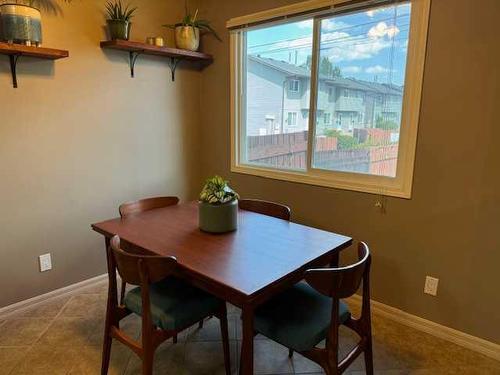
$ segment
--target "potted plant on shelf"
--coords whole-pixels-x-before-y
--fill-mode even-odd
[[[199,226],[202,231],[213,233],[223,233],[233,231],[237,229],[238,200],[239,196],[228,184],[228,182],[219,176],[215,176],[207,180],[201,193],[199,199]]]
[[[10,43],[14,43],[39,46],[42,41],[42,33],[41,10],[48,13],[57,14],[61,14],[61,9],[56,0],[0,0],[0,40]],[[69,4],[72,0],[60,0]]]
[[[124,6],[120,0],[114,1],[107,1],[106,6],[107,19],[106,21],[108,26],[110,37],[113,40],[119,39],[128,40],[130,35],[131,23],[130,21],[134,14],[137,9],[137,7],[132,8],[128,5]]]
[[[200,33],[210,34],[215,36],[220,41],[222,41],[214,29],[210,26],[210,22],[202,19],[198,19],[198,8],[195,12],[193,16],[189,11],[186,3],[185,12],[185,16],[181,22],[176,24],[168,24],[163,26],[174,30],[175,36],[175,43],[177,48],[193,51],[197,51],[199,49],[200,41]]]

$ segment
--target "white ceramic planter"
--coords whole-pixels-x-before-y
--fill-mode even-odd
[[[199,49],[200,37],[200,33],[199,28],[190,26],[177,26],[175,29],[175,41],[177,48],[182,49],[193,51],[197,51]]]

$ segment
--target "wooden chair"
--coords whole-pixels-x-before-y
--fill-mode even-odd
[[[174,196],[168,196],[164,197],[157,197],[144,199],[130,202],[124,203],[119,206],[119,212],[122,219],[126,218],[132,215],[151,210],[170,206],[177,205],[179,201],[179,198]],[[125,296],[126,288],[126,284],[122,279],[121,287],[120,300],[120,304],[122,304]],[[177,341],[175,337],[174,341]]]
[[[245,210],[263,214],[285,220],[290,221],[291,212],[290,208],[284,205],[272,202],[262,200],[250,199],[240,199],[239,202],[239,208]]]
[[[306,271],[305,279],[308,283],[302,282],[274,297],[256,309],[255,314],[255,327],[256,333],[260,333],[289,348],[290,357],[295,350],[307,358],[319,364],[325,371],[327,375],[335,375],[342,374],[351,363],[364,351],[366,374],[373,375],[372,339],[370,309],[370,296],[369,277],[371,257],[367,244],[360,242],[358,249],[359,262],[346,267],[336,268],[310,269]],[[345,358],[339,361],[339,327],[341,323],[356,332],[360,337],[360,341]],[[359,319],[354,319],[345,303],[339,300],[352,296],[363,282],[362,311]],[[325,348],[318,348],[317,344],[326,339]]]
[[[159,197],[149,198],[131,202],[128,202],[120,205],[119,210],[121,218],[124,218],[130,215],[154,209],[166,207],[178,204],[180,198],[172,196],[168,196],[166,197]]]
[[[226,303],[221,300],[172,276],[177,264],[175,257],[145,256],[127,253],[120,248],[120,238],[115,235],[107,249],[107,256],[109,279],[109,287],[102,360],[102,375],[107,374],[110,360],[111,347],[113,338],[130,347],[142,360],[142,375],[151,375],[153,371],[153,362],[155,350],[164,341],[172,337],[207,316],[214,315],[220,319],[226,375],[230,375],[230,361]],[[128,336],[120,328],[120,321],[131,313],[135,313],[142,316],[142,343]],[[138,287],[128,292],[123,305],[118,305],[116,270],[123,280]]]

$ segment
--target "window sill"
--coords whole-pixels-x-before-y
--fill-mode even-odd
[[[336,172],[335,173],[317,170],[308,173],[294,170],[285,171],[266,168],[257,166],[243,165],[231,165],[231,172],[250,175],[272,179],[324,187],[353,191],[373,194],[407,199],[411,199],[411,188],[406,187],[399,185],[397,180],[392,178],[359,174]]]

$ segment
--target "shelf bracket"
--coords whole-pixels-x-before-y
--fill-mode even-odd
[[[18,60],[21,55],[22,54],[12,54],[14,55],[9,55],[10,65],[11,72],[12,78],[13,87],[16,88],[18,87],[17,78],[17,64]]]
[[[180,61],[182,60],[182,58],[178,58],[172,57],[170,59],[169,66],[171,70],[171,78],[173,83],[175,80],[175,76],[176,70]]]
[[[139,55],[143,53],[143,51],[130,51],[129,54],[129,61],[131,74],[131,78],[134,78],[135,70],[135,65],[136,61],[139,56]]]

